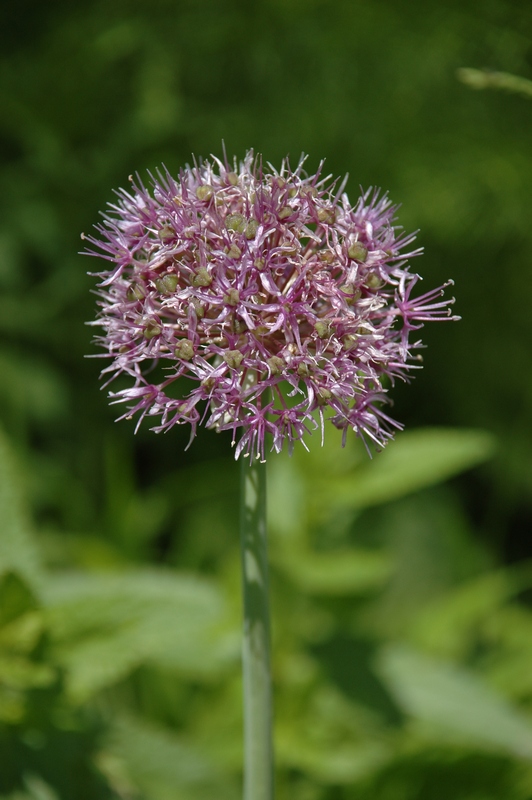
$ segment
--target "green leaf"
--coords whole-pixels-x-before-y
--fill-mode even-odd
[[[433,653],[450,658],[457,658],[465,654],[471,646],[472,638],[482,624],[497,618],[505,603],[522,588],[523,581],[509,570],[491,571],[452,589],[422,608],[411,629],[411,638],[424,649],[428,649]]]
[[[9,408],[16,411],[17,417],[23,416],[41,422],[59,418],[67,413],[66,397],[68,396],[67,386],[61,376],[51,363],[43,363],[42,354],[40,358],[29,357],[25,354],[0,348],[0,371],[3,376],[3,380],[0,384],[0,401]]]
[[[72,696],[77,700],[83,700],[95,692],[120,680],[142,663],[153,663],[191,673],[197,677],[212,675],[236,658],[239,650],[239,635],[228,619],[223,596],[215,585],[205,580],[154,569],[147,569],[117,574],[112,573],[62,576],[49,585],[45,597],[48,607],[47,616],[56,644],[57,657],[67,671],[67,685]]]
[[[25,659],[14,656],[0,656],[0,684],[15,689],[25,689],[49,685],[55,679],[55,670],[51,667],[45,664],[33,663]]]
[[[29,611],[34,610],[36,605],[35,597],[25,582],[16,573],[10,572],[6,572],[0,579],[0,628],[12,622],[22,615]]]
[[[418,652],[398,646],[392,646],[382,651],[378,660],[378,671],[401,709],[423,726],[425,738],[437,737],[440,741],[466,744],[482,751],[497,751],[524,759],[532,759],[532,720],[515,708],[480,678],[467,670],[445,662],[431,659]]]
[[[294,546],[283,550],[276,550],[272,555],[272,560],[287,573],[299,589],[310,593],[326,595],[340,595],[352,593],[363,593],[382,585],[390,575],[392,566],[390,559],[385,553],[352,548],[335,551],[315,552],[306,549],[302,546],[298,548]]]
[[[8,571],[19,572],[34,587],[41,576],[41,567],[40,558],[37,547],[32,537],[32,528],[26,508],[23,501],[23,495],[18,474],[7,439],[0,429],[0,518],[2,522],[2,534],[0,538],[0,574]]]
[[[349,475],[336,478],[335,483],[326,487],[332,502],[359,509],[394,500],[421,489],[441,482],[488,459],[494,453],[494,441],[491,435],[483,431],[442,429],[423,429],[403,433],[381,453],[376,455],[371,462],[354,469]]]
[[[130,781],[150,800],[236,800],[239,792],[233,781],[211,761],[205,751],[170,731],[123,714],[113,725],[107,740],[103,755],[104,763],[111,757],[120,765]]]
[[[350,784],[366,777],[381,768],[392,756],[391,750],[373,716],[364,709],[348,700],[345,694],[336,690],[329,685],[323,683],[313,687],[312,692],[297,696],[295,687],[291,687],[290,697],[284,697],[288,706],[280,709],[276,723],[276,747],[279,766],[307,773],[320,782],[339,784]]]

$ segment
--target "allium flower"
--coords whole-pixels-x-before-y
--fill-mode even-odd
[[[242,163],[213,160],[188,165],[175,180],[165,169],[151,177],[151,191],[138,178],[132,179],[132,192],[122,190],[96,229],[100,237],[84,237],[103,252],[87,251],[111,262],[111,269],[99,273],[100,311],[95,323],[105,330],[97,340],[114,360],[102,373],[110,382],[119,375],[131,376],[132,386],[109,394],[114,402],[128,402],[129,410],[122,416],[160,417],[154,431],[165,431],[177,424],[190,423],[192,441],[198,424],[232,432],[236,453],[264,458],[266,433],[278,452],[287,440],[290,452],[306,431],[323,426],[326,411],[334,425],[346,433],[348,429],[382,447],[401,426],[381,410],[389,386],[419,364],[417,332],[426,321],[449,318],[451,300],[440,299],[447,284],[413,299],[411,294],[420,276],[410,273],[407,259],[420,254],[421,249],[409,250],[414,238],[393,225],[395,210],[387,196],[369,189],[353,205],[336,181],[303,171],[304,157],[293,171],[286,159],[279,170],[263,170],[262,161],[249,152]]]

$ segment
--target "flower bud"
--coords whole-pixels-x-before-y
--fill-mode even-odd
[[[158,237],[161,241],[165,241],[170,239],[175,238],[175,231],[170,225],[166,224],[156,233]]]
[[[227,230],[233,231],[238,233],[242,233],[246,229],[247,221],[243,214],[237,213],[234,214],[228,214],[225,219],[225,226]]]
[[[246,227],[244,232],[246,239],[251,240],[255,238],[259,225],[256,219],[251,219],[248,223]]]
[[[364,282],[367,287],[374,290],[381,288],[384,284],[384,282],[379,275],[373,272],[369,272],[365,278]]]
[[[272,356],[267,359],[267,363],[272,374],[275,375],[281,374],[285,365],[284,360],[278,356]]]
[[[368,254],[367,248],[359,242],[355,242],[349,246],[348,251],[348,255],[350,259],[358,261],[363,263],[366,259]]]
[[[321,338],[326,338],[331,335],[331,326],[330,322],[318,320],[314,325],[314,328],[320,339]]]
[[[355,287],[353,284],[345,284],[340,287],[341,291],[346,295],[345,300],[348,305],[352,305],[360,298],[362,294],[360,289]]]
[[[242,254],[242,252],[240,248],[234,243],[233,243],[227,251],[227,255],[232,259],[239,259]]]
[[[192,282],[194,286],[199,287],[206,287],[211,285],[213,278],[205,267],[200,267],[197,272]]]
[[[317,394],[317,399],[318,405],[322,406],[326,405],[331,398],[332,394],[330,390],[325,387],[319,387]]]
[[[207,391],[211,391],[214,387],[216,382],[214,377],[210,376],[206,378],[201,382],[201,386],[207,390]]]
[[[228,305],[235,306],[239,303],[240,297],[238,290],[234,288],[230,288],[224,296],[224,300]]]
[[[162,327],[160,323],[155,319],[151,318],[146,321],[143,334],[145,339],[149,340],[156,337],[160,335],[162,331]]]
[[[208,202],[212,198],[213,194],[213,188],[207,184],[199,185],[196,191],[196,195],[198,199],[203,202]]]
[[[228,350],[223,356],[224,361],[233,369],[237,369],[240,365],[244,357],[243,353],[238,350]]]
[[[138,301],[142,300],[146,295],[146,289],[144,285],[139,283],[134,282],[130,284],[127,290],[126,295],[127,300],[131,302]]]
[[[324,263],[329,265],[333,263],[335,259],[335,256],[333,252],[327,249],[319,251],[318,256],[319,260]]]
[[[202,303],[198,300],[194,298],[192,301],[192,305],[194,308],[196,315],[198,319],[202,319],[204,317],[205,313],[205,307],[203,303]]]
[[[175,348],[174,353],[176,357],[188,361],[193,357],[194,353],[194,347],[193,342],[188,339],[181,339],[177,344]]]
[[[175,274],[169,273],[155,280],[155,284],[158,290],[162,294],[169,295],[175,293],[178,283],[178,276]]]
[[[322,223],[329,224],[333,224],[335,220],[335,214],[334,209],[326,208],[320,208],[318,211],[318,220]]]
[[[344,349],[348,351],[354,348],[357,345],[358,339],[357,335],[349,334],[344,336],[342,340]]]

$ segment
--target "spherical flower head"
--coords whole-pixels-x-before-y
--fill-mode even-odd
[[[409,249],[415,238],[394,225],[395,210],[387,196],[369,189],[352,206],[342,184],[322,176],[322,165],[315,175],[305,174],[303,157],[294,171],[286,158],[278,172],[250,151],[241,163],[213,159],[188,166],[175,179],[164,169],[150,177],[151,189],[136,176],[131,191],[119,190],[95,236],[84,237],[99,250],[86,251],[109,261],[112,268],[99,273],[99,315],[95,323],[105,330],[97,339],[113,362],[102,371],[107,385],[118,376],[129,376],[132,385],[109,394],[113,401],[129,404],[125,416],[156,417],[155,431],[165,431],[177,424],[189,424],[193,440],[199,423],[219,431],[231,430],[236,455],[265,458],[265,436],[270,433],[273,450],[279,452],[287,441],[289,450],[309,432],[328,419],[346,435],[348,430],[381,448],[401,426],[382,411],[389,387],[419,364],[417,332],[426,321],[450,318],[450,300],[440,299],[446,284],[415,299],[410,296],[419,276],[410,272],[407,260],[422,251]]]

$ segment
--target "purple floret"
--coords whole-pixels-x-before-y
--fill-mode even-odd
[[[99,272],[99,315],[94,323],[105,330],[97,339],[113,362],[103,370],[107,385],[119,375],[131,376],[131,387],[110,393],[112,402],[129,404],[125,417],[159,417],[154,431],[166,431],[176,424],[190,424],[192,441],[198,424],[232,432],[235,454],[264,458],[266,433],[272,436],[272,448],[279,453],[286,440],[289,450],[308,432],[324,425],[325,414],[345,434],[349,430],[382,448],[401,425],[382,412],[389,386],[419,365],[417,332],[427,320],[452,319],[449,300],[440,299],[447,284],[414,299],[410,294],[420,276],[409,272],[408,260],[422,251],[410,248],[415,238],[393,225],[395,210],[387,196],[369,189],[352,206],[337,181],[303,172],[304,157],[293,172],[285,159],[279,172],[249,152],[243,162],[204,161],[184,169],[176,180],[165,170],[151,177],[151,190],[137,177],[130,192],[121,189],[94,236],[83,237],[98,249],[87,252],[110,262],[110,269]],[[156,363],[164,368],[154,380]]]

